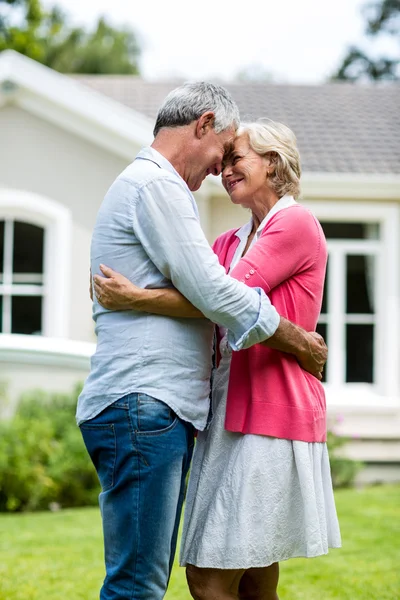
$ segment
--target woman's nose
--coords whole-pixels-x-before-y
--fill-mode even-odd
[[[232,174],[232,170],[230,165],[225,165],[222,169],[222,176],[225,178],[229,178]]]

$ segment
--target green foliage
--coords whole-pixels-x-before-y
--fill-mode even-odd
[[[19,511],[45,509],[51,506],[73,507],[96,504],[99,491],[98,479],[84,445],[80,432],[75,421],[76,400],[80,390],[78,387],[71,395],[58,394],[52,395],[37,391],[24,395],[13,418],[8,421],[0,422],[0,511]]]
[[[134,32],[127,28],[118,29],[113,27],[103,18],[99,18],[93,29],[88,30],[81,27],[72,27],[65,13],[55,5],[48,13],[42,6],[41,0],[0,0],[0,50],[12,49],[56,70],[65,73],[120,74],[139,74],[138,61],[140,54],[140,49]]]
[[[332,481],[334,488],[350,487],[354,482],[356,475],[363,466],[363,463],[351,459],[344,456],[341,450],[350,440],[349,438],[335,434],[332,430],[329,430],[327,440],[330,461]]]
[[[399,79],[400,75],[399,71],[400,59],[400,43],[397,57],[380,57],[376,58],[369,55],[358,47],[354,46],[349,47],[348,51],[336,73],[333,75],[333,79],[355,81],[360,79],[377,80],[394,80]],[[365,34],[370,38],[387,35],[400,42],[400,0],[380,0],[376,2],[368,2],[364,8],[365,18],[366,16]]]

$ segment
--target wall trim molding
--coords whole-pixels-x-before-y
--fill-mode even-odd
[[[94,352],[96,345],[93,343],[57,338],[11,334],[0,334],[0,362],[44,365],[78,369],[89,372],[90,366],[90,359]]]

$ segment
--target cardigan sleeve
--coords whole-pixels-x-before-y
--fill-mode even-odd
[[[314,264],[319,254],[323,235],[321,227],[315,217],[304,207],[298,205],[281,210],[275,214],[267,224],[259,240],[246,254],[232,271],[230,275],[246,283],[252,287],[258,286],[263,288],[266,293],[295,274],[305,270]]]

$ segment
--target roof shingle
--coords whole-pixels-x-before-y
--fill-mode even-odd
[[[297,85],[266,83],[232,83],[223,85],[231,92],[238,105],[243,120],[253,120],[263,116],[287,124],[296,134],[301,155],[303,170],[309,172],[330,172],[400,174],[400,85],[396,83],[363,85],[338,82],[319,85]],[[158,109],[168,92],[183,82],[179,81],[145,81],[138,77],[81,75],[73,77],[83,84],[155,120]]]

